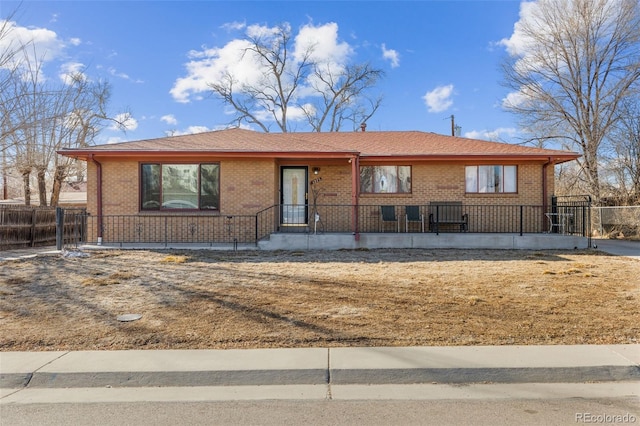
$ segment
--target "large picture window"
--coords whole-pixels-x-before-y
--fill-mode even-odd
[[[141,210],[168,210],[179,209],[198,210],[219,210],[219,164],[141,164]]]
[[[362,166],[360,169],[360,193],[411,193],[411,166]]]
[[[484,166],[467,166],[465,170],[466,180],[466,193],[517,193],[517,166],[489,165]]]

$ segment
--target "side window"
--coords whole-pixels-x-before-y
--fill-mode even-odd
[[[206,164],[141,164],[141,210],[219,210],[219,181],[220,165],[214,163]]]
[[[467,193],[517,193],[517,166],[489,165],[483,165],[481,166],[466,166],[465,171],[465,189]]]
[[[411,193],[411,166],[362,166],[360,169],[360,193],[373,193],[377,194],[392,193]]]

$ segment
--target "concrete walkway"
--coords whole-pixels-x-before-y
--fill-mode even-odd
[[[230,350],[76,351],[68,352],[0,352],[0,386],[2,399],[23,388],[91,388],[229,386],[418,384],[523,383],[635,382],[640,396],[640,345],[583,345],[573,346],[548,346],[402,347],[309,348]]]
[[[640,260],[640,241],[615,240],[605,239],[593,239],[592,243],[597,249],[613,255],[629,257],[631,258]]]

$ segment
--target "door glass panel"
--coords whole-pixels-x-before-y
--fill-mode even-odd
[[[282,223],[293,225],[307,223],[306,204],[307,203],[306,196],[306,177],[307,172],[306,168],[287,168],[282,170],[282,188],[283,200]]]

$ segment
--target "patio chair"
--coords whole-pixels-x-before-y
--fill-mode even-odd
[[[420,209],[419,206],[411,205],[407,205],[409,206],[405,206],[405,232],[409,232],[409,223],[421,223],[421,232],[424,232],[424,215],[420,213]]]
[[[399,221],[395,213],[395,206],[387,205],[389,206],[381,206],[381,217],[382,221],[381,222],[382,232],[386,231],[385,230],[385,224],[396,222],[396,232],[399,232]]]

